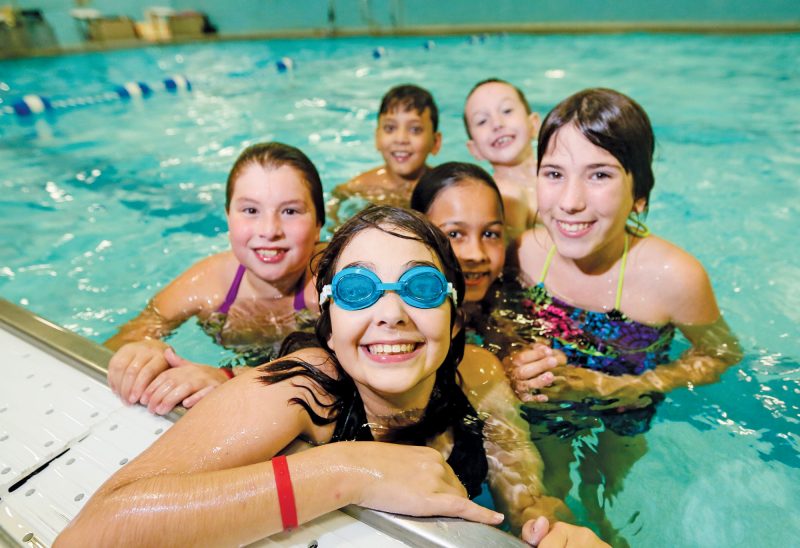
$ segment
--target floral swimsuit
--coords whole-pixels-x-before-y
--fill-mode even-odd
[[[669,361],[669,351],[675,332],[674,324],[652,326],[633,321],[619,310],[630,239],[626,237],[622,259],[614,309],[609,312],[598,312],[575,307],[551,295],[545,287],[544,281],[555,252],[555,245],[550,249],[538,283],[527,290],[522,304],[529,315],[528,339],[543,337],[552,341],[552,346],[565,353],[568,364],[617,376],[625,374],[639,375]],[[621,435],[635,435],[648,430],[657,404],[664,399],[661,393],[650,394],[651,404],[635,409],[625,408],[594,410],[591,402],[563,402],[560,412],[542,411],[530,407],[524,411],[530,423],[544,425],[548,434],[568,438],[581,430],[597,426],[598,419],[607,428]]]
[[[549,252],[539,282],[527,290],[523,306],[530,312],[531,335],[552,339],[554,348],[562,350],[566,355],[568,364],[600,371],[612,375],[632,374],[638,375],[658,365],[669,362],[669,351],[675,332],[674,325],[652,326],[633,321],[619,311],[629,244],[627,237],[622,259],[614,309],[609,312],[598,312],[575,307],[551,295],[543,284],[555,251],[554,245]]]

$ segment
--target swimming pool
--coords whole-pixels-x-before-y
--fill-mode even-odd
[[[3,246],[0,252],[0,294],[99,343],[142,308],[149,297],[194,261],[227,246],[223,208],[225,175],[240,149],[253,141],[277,139],[299,146],[317,163],[327,189],[380,162],[371,141],[379,98],[393,84],[412,81],[431,89],[440,107],[444,146],[433,162],[468,159],[460,113],[467,90],[480,79],[497,76],[518,84],[541,114],[568,94],[588,86],[609,86],[631,95],[649,111],[658,138],[655,188],[649,218],[650,229],[694,253],[707,267],[727,320],[740,337],[748,355],[716,385],[671,393],[647,436],[649,453],[636,463],[607,514],[634,546],[786,545],[800,533],[800,426],[800,352],[797,347],[800,300],[796,231],[800,202],[800,102],[796,101],[800,36],[607,35],[603,36],[507,36],[420,38],[245,42],[170,47],[0,62],[0,176]],[[20,117],[3,109],[25,94],[35,93],[55,99],[91,97],[133,80],[153,84],[153,96],[141,101],[110,100],[106,103],[57,109],[48,115]],[[190,323],[171,342],[191,360],[218,360],[222,354]],[[192,92],[171,95],[157,84],[171,74],[182,74],[192,82]],[[295,69],[280,73],[276,62],[291,57]]]

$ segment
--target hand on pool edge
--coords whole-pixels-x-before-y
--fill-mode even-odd
[[[167,348],[163,355],[169,367],[159,374],[147,387],[140,399],[140,403],[147,406],[149,411],[156,414],[163,415],[169,412],[176,406],[182,403],[187,408],[191,407],[212,390],[227,380],[227,375],[218,368],[189,361],[177,355],[172,348]]]

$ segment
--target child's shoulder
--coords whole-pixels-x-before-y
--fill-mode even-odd
[[[239,262],[231,250],[221,252],[211,255],[196,262],[184,275],[196,276],[197,275],[203,275],[215,278],[219,277],[226,279],[234,275],[239,266]]]
[[[387,171],[385,166],[379,166],[362,173],[354,177],[345,183],[342,184],[337,187],[338,190],[346,190],[352,193],[361,193],[377,187],[382,187],[387,185],[388,181]]]
[[[650,235],[646,238],[638,240],[634,247],[638,253],[637,261],[639,268],[652,274],[658,273],[663,278],[674,283],[690,283],[698,278],[706,276],[705,270],[701,262],[691,254],[673,243],[654,235]]]
[[[693,321],[698,321],[707,314],[713,317],[716,313],[716,306],[710,279],[702,263],[693,255],[674,244],[659,237],[651,235],[637,242],[630,259],[631,268],[626,273],[626,283],[629,276],[633,279],[629,282],[649,288],[649,292],[668,313],[674,323]]]
[[[487,382],[500,380],[505,381],[505,374],[500,361],[492,352],[476,345],[468,344],[465,347],[464,355],[459,365],[458,369],[465,383],[469,386],[477,386]]]

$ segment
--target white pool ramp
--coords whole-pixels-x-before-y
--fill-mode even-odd
[[[181,417],[181,412],[164,417],[152,415],[143,406],[125,406],[105,384],[105,368],[111,354],[108,350],[7,301],[0,299],[0,348],[2,352],[2,382],[0,386],[0,545],[28,547],[50,546],[58,534],[79,511],[84,503],[110,475],[141,452]],[[291,532],[272,536],[253,545],[261,547],[363,548],[417,546],[458,547],[525,546],[520,541],[494,528],[453,519],[421,519],[398,516],[352,506],[320,517]]]

